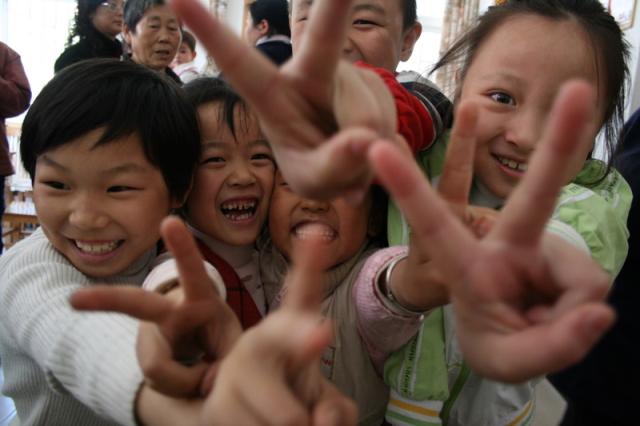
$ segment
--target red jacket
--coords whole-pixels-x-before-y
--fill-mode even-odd
[[[25,74],[19,55],[5,44],[0,41],[0,176],[7,176],[13,174],[14,171],[11,162],[5,124],[5,118],[12,117],[20,114],[28,108],[31,97],[31,92],[28,80]]]

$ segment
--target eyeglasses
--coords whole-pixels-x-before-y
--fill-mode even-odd
[[[124,7],[124,2],[120,2],[113,0],[108,0],[110,1],[105,1],[100,4],[100,6],[108,8],[111,11],[122,10]]]

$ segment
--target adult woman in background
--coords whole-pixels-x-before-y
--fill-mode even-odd
[[[122,30],[124,0],[110,0],[106,1],[94,0],[77,0],[77,8],[73,26],[70,32],[66,48],[55,62],[54,69],[56,73],[67,66],[82,60],[100,57],[113,58],[119,58],[122,54],[122,44],[115,38]],[[72,44],[75,38],[80,38],[76,43]]]
[[[253,45],[264,54],[277,64],[280,65],[287,61],[292,55],[291,34],[289,22],[289,13],[287,0],[256,0],[248,6],[247,20],[245,24],[244,37],[246,41]]]
[[[156,71],[163,73],[176,82],[181,85],[181,80],[169,67],[178,50],[182,39],[182,34],[180,22],[165,0],[127,0],[124,9],[124,17],[123,34],[126,42],[130,48],[132,61],[150,68]]]

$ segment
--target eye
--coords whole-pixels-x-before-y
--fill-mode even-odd
[[[136,188],[124,185],[116,185],[109,187],[106,192],[113,193],[119,193],[127,191],[132,191],[138,189]]]
[[[353,25],[356,26],[366,26],[368,27],[373,26],[377,26],[377,23],[374,22],[366,19],[356,19],[358,20],[354,20]]]
[[[505,93],[501,92],[494,92],[489,94],[490,98],[499,103],[512,106],[515,106],[515,100],[509,95]]]
[[[58,190],[68,190],[69,188],[68,186],[61,182],[57,181],[44,181],[43,184],[53,189]]]
[[[201,163],[201,165],[209,164],[218,165],[223,165],[225,162],[225,158],[220,156],[209,156],[204,159]]]
[[[266,153],[256,153],[251,156],[251,160],[254,161],[258,161],[262,163],[266,161],[270,162],[271,164],[273,161],[273,159],[271,155]]]

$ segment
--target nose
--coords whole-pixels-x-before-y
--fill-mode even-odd
[[[531,108],[529,109],[523,109],[517,112],[509,121],[509,126],[506,134],[506,138],[508,142],[516,146],[522,153],[527,154],[534,150],[535,147],[542,135],[542,129],[544,129],[547,117],[547,111],[543,111]]]
[[[104,228],[109,224],[109,217],[104,211],[101,205],[87,195],[80,195],[70,203],[71,211],[69,215],[69,223],[76,228],[83,230],[92,230]]]
[[[231,186],[249,186],[255,183],[256,181],[254,174],[252,173],[248,164],[243,161],[239,161],[234,165],[234,169],[229,177],[228,182]]]
[[[317,200],[309,199],[303,199],[300,205],[301,209],[308,212],[317,213],[323,213],[328,211],[330,207],[330,203],[326,201]]]

